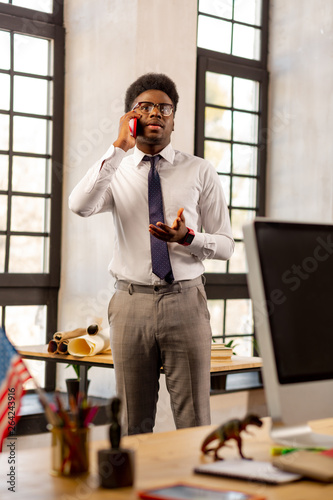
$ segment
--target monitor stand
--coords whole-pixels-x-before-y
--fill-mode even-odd
[[[272,440],[277,443],[287,446],[301,448],[317,447],[326,448],[333,448],[333,435],[327,435],[313,432],[311,428],[307,425],[292,426],[276,425],[273,424],[270,433]]]

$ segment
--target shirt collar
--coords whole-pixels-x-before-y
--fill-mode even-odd
[[[171,164],[173,165],[175,156],[175,152],[171,144],[170,142],[163,150],[158,153],[167,161]],[[135,146],[133,155],[134,159],[134,163],[137,167],[142,160],[145,155],[145,153],[140,150]]]

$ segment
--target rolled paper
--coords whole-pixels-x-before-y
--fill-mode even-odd
[[[76,356],[82,357],[87,356],[92,356],[100,352],[102,352],[110,348],[110,341],[109,328],[100,331],[94,335],[90,335],[88,334],[78,338],[70,339],[68,346],[68,350],[69,354]]]
[[[68,354],[68,345],[70,340],[69,339],[65,339],[60,342],[59,341],[58,348],[57,352],[60,354]]]
[[[101,329],[102,331],[102,324],[103,318],[99,318],[95,317],[94,319],[93,317],[92,323],[88,326],[87,331],[88,334],[91,335],[96,335]]]
[[[56,353],[58,348],[58,342],[55,340],[51,340],[48,345],[48,352],[51,353]]]
[[[88,331],[84,328],[79,328],[69,331],[61,332],[61,331],[54,333],[53,338],[54,340],[61,341],[67,339],[78,337],[86,334],[87,332]]]
[[[87,332],[90,335],[95,335],[101,330],[101,326],[98,324],[93,324],[89,326],[88,325]]]

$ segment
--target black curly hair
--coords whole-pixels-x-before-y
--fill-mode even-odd
[[[159,90],[167,94],[173,103],[174,107],[174,113],[176,110],[179,98],[175,83],[165,74],[153,73],[148,73],[141,76],[135,81],[130,85],[126,92],[125,99],[125,111],[126,113],[132,109],[133,103],[137,96],[144,92],[148,90]]]

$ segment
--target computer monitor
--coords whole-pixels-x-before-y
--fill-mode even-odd
[[[300,447],[318,446],[333,447],[333,437],[312,432],[308,422],[310,420],[333,417],[333,225],[323,224],[278,221],[265,218],[258,218],[243,227],[245,246],[248,265],[248,281],[250,296],[253,302],[255,327],[260,353],[263,360],[263,379],[267,404],[272,421],[271,436],[274,441],[281,444]]]

